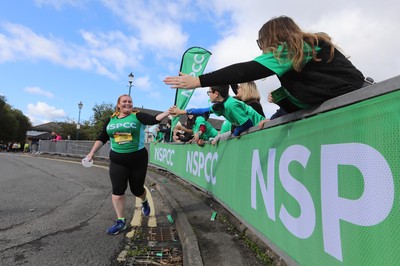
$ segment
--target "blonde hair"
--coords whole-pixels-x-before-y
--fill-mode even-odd
[[[131,98],[131,100],[132,100],[131,96],[127,94],[122,94],[124,95],[119,96],[119,98],[118,98],[114,113],[110,116],[113,117],[115,117],[119,115],[121,112],[120,113],[120,108],[118,106],[120,102],[122,97],[127,96]],[[131,112],[134,113],[134,111]]]
[[[240,100],[244,101],[245,102],[249,101],[254,100],[260,101],[261,98],[256,83],[253,81],[250,82],[242,83],[239,84],[241,91],[241,95]]]
[[[273,53],[275,58],[279,60],[281,59],[281,55],[283,51],[287,51],[287,59],[293,61],[293,69],[300,72],[304,65],[304,60],[305,56],[304,51],[304,47],[305,43],[311,46],[311,51],[306,56],[312,56],[313,61],[321,61],[321,59],[317,57],[317,53],[315,48],[320,40],[324,41],[330,48],[330,54],[328,62],[332,61],[335,47],[333,44],[329,35],[325,33],[309,33],[303,32],[300,28],[290,17],[284,16],[280,16],[271,19],[264,24],[259,31],[259,42],[264,53]],[[280,45],[284,49],[280,50],[277,49]]]

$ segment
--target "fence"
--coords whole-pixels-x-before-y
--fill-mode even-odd
[[[63,156],[82,157],[89,153],[92,147],[93,147],[94,141],[89,141],[63,140],[55,142],[50,140],[40,140],[39,145],[38,152],[43,153],[54,154],[58,154]],[[107,143],[100,148],[96,154],[96,157],[103,158],[109,158],[110,145],[108,141]]]

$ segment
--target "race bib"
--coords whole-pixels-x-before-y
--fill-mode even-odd
[[[132,141],[133,139],[131,133],[118,133],[118,132],[113,135],[115,140],[115,143],[120,144],[124,144]]]

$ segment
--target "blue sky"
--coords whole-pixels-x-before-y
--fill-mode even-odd
[[[0,6],[0,95],[4,95],[10,105],[22,111],[36,125],[52,121],[78,121],[78,103],[82,101],[81,121],[91,119],[94,104],[115,103],[118,96],[128,92],[128,76],[132,71],[135,76],[131,93],[135,106],[159,110],[165,110],[174,103],[175,91],[162,83],[163,77],[177,74],[183,52],[190,47],[199,46],[209,50],[212,54],[205,73],[230,64],[253,59],[260,53],[256,43],[259,28],[270,18],[281,15],[291,16],[303,30],[313,32],[324,31],[332,36],[333,40],[359,69],[366,75],[380,81],[399,75],[400,61],[397,50],[400,46],[400,20],[397,13],[400,8],[398,1],[354,1],[302,1],[220,0],[178,1],[156,0],[23,0],[19,1],[1,1]],[[262,103],[267,116],[273,113],[277,106],[267,103],[267,92],[280,86],[275,77],[257,81],[262,97]],[[206,88],[196,90],[188,107],[207,107]]]

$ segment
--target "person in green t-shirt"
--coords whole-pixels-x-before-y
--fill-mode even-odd
[[[109,171],[112,187],[112,202],[117,215],[117,219],[113,225],[107,230],[107,234],[114,235],[126,229],[126,220],[124,216],[126,201],[125,192],[129,184],[131,193],[142,200],[142,213],[147,217],[150,213],[150,206],[146,196],[146,192],[144,185],[148,164],[148,153],[144,145],[145,131],[146,125],[151,125],[158,124],[169,115],[168,110],[155,116],[146,113],[133,111],[133,107],[132,98],[128,95],[124,94],[119,97],[117,103],[115,111],[111,117],[105,121],[103,128],[96,140],[89,154],[85,157],[91,162],[95,154],[107,141],[110,141],[111,148],[109,156],[110,158]]]
[[[204,114],[206,115],[200,116],[195,116],[195,122],[192,129],[193,134],[193,138],[189,141],[196,143],[200,146],[204,146],[204,141],[208,141],[213,138],[214,138],[218,135],[218,131],[206,120],[206,116],[208,119],[208,115]]]
[[[175,106],[171,107],[168,111],[173,115],[180,115],[185,114],[192,115],[200,115],[213,113],[219,116],[224,116],[235,128],[233,132],[233,136],[239,136],[241,132],[246,130],[253,126],[257,125],[261,121],[266,119],[257,112],[250,106],[245,103],[234,98],[229,95],[229,85],[224,85],[222,86],[212,86],[207,93],[209,95],[211,103],[214,103],[211,107],[192,109],[182,110]]]
[[[154,142],[162,142],[164,139],[164,133],[160,132],[160,129],[158,124],[157,127],[155,129],[155,134],[153,143]]]
[[[318,105],[327,100],[358,89],[368,85],[362,73],[352,64],[348,58],[339,51],[332,42],[330,36],[325,33],[310,33],[302,31],[298,25],[288,16],[279,16],[269,20],[259,29],[257,43],[262,53],[253,60],[235,64],[196,77],[182,73],[178,76],[172,76],[164,78],[164,83],[171,86],[171,88],[190,89],[247,82],[271,76],[276,75],[281,82],[280,99],[274,97],[274,101],[288,113]],[[263,122],[258,127],[263,128]]]
[[[212,139],[218,135],[218,131],[207,121],[208,119],[208,115],[202,115],[204,116],[196,115],[188,115],[187,122],[187,124],[192,128],[187,128],[181,125],[177,125],[175,128],[178,130],[183,131],[192,137],[186,142],[192,143],[196,143],[200,146],[204,146],[205,142],[206,141],[210,141],[208,140]]]
[[[173,141],[178,142],[183,142],[185,143],[189,141],[193,138],[193,133],[192,129],[195,121],[195,119],[193,115],[189,115],[191,116],[187,116],[187,118],[184,124],[183,125],[178,121],[173,130]]]
[[[231,129],[232,125],[229,121],[225,119],[221,126],[221,128],[219,132],[219,134],[223,134],[227,132],[231,132]]]

